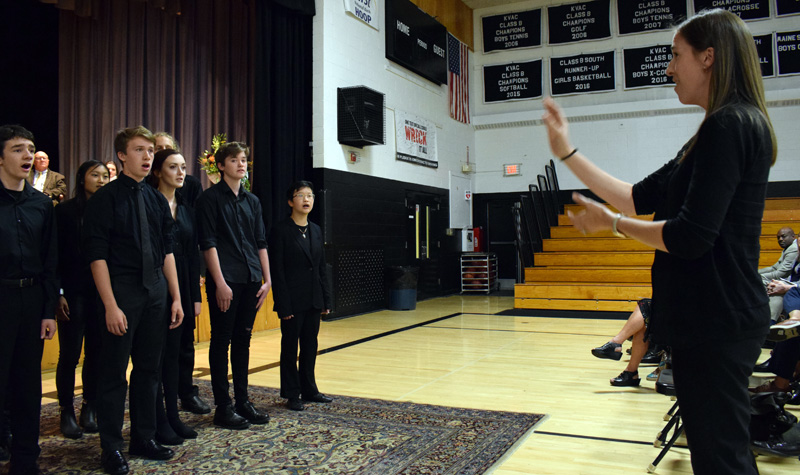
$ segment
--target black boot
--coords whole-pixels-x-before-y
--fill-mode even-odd
[[[60,421],[60,429],[62,434],[66,437],[72,439],[77,439],[82,437],[83,433],[77,422],[74,411],[74,407],[70,406],[61,406]]]
[[[162,445],[179,445],[183,443],[184,439],[175,433],[168,421],[164,404],[164,400],[160,389],[159,387],[158,396],[156,403],[156,417],[157,427],[155,436],[155,440]]]
[[[93,404],[84,401],[82,405],[79,419],[79,423],[85,433],[94,433],[98,432],[98,427],[96,417],[96,412]]]
[[[187,439],[194,439],[198,437],[198,433],[190,427],[183,423],[180,419],[177,413],[173,414],[168,412],[167,417],[169,424],[175,433],[180,437]]]

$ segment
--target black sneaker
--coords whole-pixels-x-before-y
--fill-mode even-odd
[[[264,424],[268,423],[270,419],[268,414],[261,412],[248,400],[242,404],[236,404],[236,412],[253,424]]]

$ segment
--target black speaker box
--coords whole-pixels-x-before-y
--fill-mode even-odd
[[[342,144],[361,148],[368,145],[384,145],[386,140],[385,123],[384,94],[364,86],[354,86],[356,87],[338,88],[337,110],[338,128],[338,141]]]

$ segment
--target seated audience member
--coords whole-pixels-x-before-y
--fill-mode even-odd
[[[59,264],[58,271],[63,291],[56,313],[58,327],[59,355],[56,373],[56,386],[61,413],[60,430],[65,437],[76,439],[81,437],[83,432],[77,423],[73,407],[75,380],[75,372],[83,346],[85,355],[82,370],[83,401],[79,423],[87,433],[97,432],[96,414],[97,392],[97,376],[99,372],[100,324],[97,313],[97,293],[90,269],[81,252],[81,228],[87,200],[109,180],[108,169],[100,161],[90,160],[81,164],[76,174],[74,197],[59,204],[55,209],[58,233]]]
[[[644,340],[646,328],[646,323],[649,318],[650,312],[651,299],[641,299],[619,333],[607,343],[592,350],[592,354],[597,357],[618,360],[622,358],[622,343],[632,337],[631,357],[625,370],[618,376],[610,380],[610,384],[614,386],[639,386],[638,368],[641,363],[647,364],[658,363],[660,359],[658,352],[649,350],[649,342]]]
[[[29,174],[27,178],[28,182],[37,190],[47,195],[56,204],[64,198],[67,192],[67,187],[64,175],[49,169],[49,157],[44,151],[37,151],[34,157],[34,168]]]
[[[183,203],[182,199],[176,191],[183,186],[186,166],[184,157],[178,152],[172,149],[163,149],[155,154],[150,181],[167,200],[174,222],[174,237],[173,252],[175,260],[182,305],[186,315],[182,324],[177,328],[168,330],[162,360],[162,377],[163,399],[160,394],[156,405],[159,419],[156,435],[159,442],[170,445],[182,443],[184,439],[197,437],[197,432],[184,424],[180,419],[177,406],[179,377],[179,365],[184,347],[188,343],[187,351],[191,351],[191,364],[188,369],[189,384],[191,388],[191,375],[194,359],[193,336],[195,325],[195,317],[200,314],[201,308],[199,251],[196,231],[194,211]]]
[[[109,172],[109,181],[111,181],[116,180],[117,176],[117,166],[114,160],[109,160],[107,161],[106,161],[104,165],[105,165]]]
[[[796,285],[779,282],[784,286],[792,286],[789,290],[785,292],[783,300],[784,310],[790,316],[785,322],[771,326],[767,339],[778,342],[773,350],[772,355],[767,364],[767,371],[774,373],[776,378],[750,390],[752,392],[771,392],[780,391],[787,392],[790,388],[790,384],[795,378],[795,370],[800,357],[800,339],[796,338],[800,333],[800,288]]]
[[[33,133],[18,125],[5,125],[0,128],[0,244],[0,362],[0,408],[8,410],[8,424],[1,424],[10,431],[10,461],[7,467],[8,475],[40,473],[37,462],[40,452],[38,441],[39,435],[42,388],[41,383],[41,363],[44,339],[52,339],[56,332],[55,312],[58,295],[56,225],[54,208],[50,199],[25,182],[33,165],[35,148]],[[9,435],[2,433],[2,444],[8,443]]]
[[[211,412],[211,408],[199,395],[199,389],[193,382],[192,376],[195,362],[194,343],[194,332],[184,330],[182,339],[180,343],[180,349],[178,376],[178,394],[181,401],[181,405],[184,410],[197,414],[207,414]],[[176,193],[182,204],[193,210],[198,199],[203,190],[199,179],[189,174],[185,174],[183,186],[177,189]],[[181,153],[180,146],[174,137],[166,132],[158,132],[154,134],[156,141],[156,152],[168,149]],[[182,327],[194,329],[195,325],[195,318],[190,315],[189,310],[185,308],[186,316]],[[198,257],[200,261],[200,271],[201,275],[205,272],[203,259]]]
[[[791,228],[786,227],[781,229],[777,235],[778,242],[783,251],[780,258],[774,265],[760,269],[759,272],[769,295],[770,317],[773,323],[777,322],[783,307],[783,294],[786,291],[781,292],[781,288],[774,288],[770,289],[770,282],[777,281],[786,278],[794,282],[800,279],[800,275],[795,268],[798,263],[798,246],[797,237]]]

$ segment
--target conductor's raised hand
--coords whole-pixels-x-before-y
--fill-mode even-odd
[[[555,102],[551,97],[546,97],[543,102],[545,111],[542,117],[542,119],[547,128],[549,144],[553,155],[560,158],[568,156],[574,149],[569,140],[569,131],[568,122],[561,108]]]
[[[573,225],[584,234],[588,234],[611,229],[615,215],[604,205],[582,195],[580,193],[574,192],[571,197],[576,204],[584,206],[584,210],[577,213],[568,210],[567,214]]]

